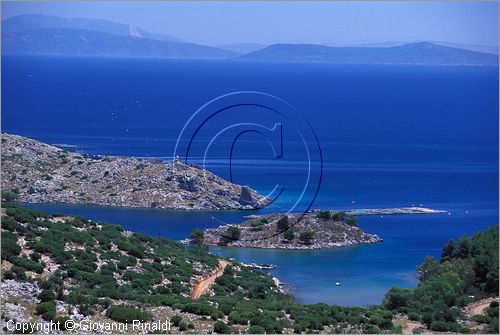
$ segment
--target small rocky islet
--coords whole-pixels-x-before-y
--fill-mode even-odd
[[[269,200],[248,187],[231,183],[195,165],[184,162],[178,159],[168,162],[158,160],[127,157],[88,155],[69,152],[58,147],[20,136],[1,133],[2,182],[3,198],[6,192],[11,200],[32,203],[48,203],[89,204],[128,207],[195,210],[257,209],[266,205]]]
[[[255,216],[240,224],[228,224],[213,228],[204,229],[202,243],[208,245],[250,248],[285,249],[303,249],[307,250],[345,247],[355,245],[379,243],[383,241],[378,235],[366,233],[357,226],[355,217],[344,212],[320,211],[315,213],[299,214],[274,214]],[[193,238],[185,242],[196,243]]]

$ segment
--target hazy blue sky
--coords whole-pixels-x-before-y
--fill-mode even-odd
[[[269,44],[278,42],[295,43],[329,43],[348,44],[382,42],[386,41],[407,42],[423,40],[498,46],[498,2],[492,2],[339,2],[218,2],[214,3],[208,2],[101,2],[31,2],[11,3],[3,1],[2,6],[2,14],[3,18],[21,14],[50,14],[69,17],[84,17],[105,19],[135,25],[149,31],[166,33],[191,42],[213,45],[240,42],[248,42]]]

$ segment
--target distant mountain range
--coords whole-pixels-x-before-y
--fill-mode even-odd
[[[276,44],[265,48],[239,57],[239,59],[255,61],[278,62],[306,62],[329,63],[349,63],[382,64],[417,64],[440,65],[493,65],[498,64],[498,55],[496,55],[449,47],[426,42],[421,42],[391,47],[333,47],[321,45],[307,44]]]
[[[205,59],[212,59],[231,58],[238,55],[237,53],[212,47],[188,43],[173,42],[111,34],[102,32],[79,29],[55,28],[42,29],[12,33],[2,33],[2,51],[6,54],[54,55],[97,56],[157,57],[168,58]]]
[[[23,15],[10,18],[2,21],[2,53],[8,54],[57,55],[100,56],[158,57],[171,58],[217,59],[235,57],[239,53],[212,47],[184,42],[172,36],[147,32],[139,28],[123,24],[103,20],[74,18],[62,18],[54,16],[38,15]]]
[[[99,19],[77,18],[69,18],[47,15],[19,15],[2,21],[2,32],[9,33],[51,28],[63,28],[70,29],[89,30],[122,36],[143,38],[174,42],[184,42],[176,37],[163,34],[153,33],[148,32],[140,28],[130,25]]]
[[[407,44],[411,44],[423,42],[427,42],[438,45],[468,50],[486,53],[495,54],[499,53],[498,47],[486,46],[482,45],[459,43],[453,43],[438,41],[423,41],[401,42],[393,42],[387,41],[386,42],[372,43],[350,44],[327,43],[323,45],[335,47],[388,47],[401,46]]]
[[[252,43],[230,43],[232,44],[227,44],[218,46],[218,48],[228,50],[242,54],[244,54],[259,50],[264,48],[268,46],[269,45],[264,44]]]
[[[375,46],[349,46],[345,47],[326,45],[304,44],[276,44],[268,46],[252,43],[237,43],[214,47],[190,43],[169,35],[148,32],[138,27],[104,20],[80,18],[66,18],[44,15],[20,15],[2,21],[2,54],[44,55],[149,57],[193,59],[230,59],[272,62],[313,62],[336,63],[460,65],[498,65],[498,55],[427,42],[410,43],[402,45],[390,42]]]

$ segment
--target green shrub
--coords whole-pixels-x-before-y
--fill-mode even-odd
[[[369,315],[369,321],[370,323],[375,325],[382,329],[389,329],[393,326],[392,321],[392,313],[389,311],[382,309],[376,309],[371,311]]]
[[[27,258],[17,257],[12,257],[10,260],[13,264],[17,266],[25,269],[29,271],[33,271],[39,274],[43,274],[44,267],[43,265],[39,263]]]
[[[252,325],[247,329],[247,333],[250,334],[265,334],[265,330],[262,326],[258,325]]]
[[[177,315],[173,315],[175,316],[172,316],[170,320],[172,325],[176,327],[178,327],[181,321],[183,320],[181,316]]]
[[[37,252],[32,252],[30,255],[30,259],[35,262],[39,262],[41,258],[41,254]]]
[[[308,245],[312,244],[312,242],[314,238],[314,232],[312,231],[304,231],[299,234],[299,238],[304,244]]]
[[[18,238],[17,234],[9,232],[2,232],[1,237],[1,258],[4,260],[9,260],[9,261],[20,254],[21,250],[21,249],[17,243]]]
[[[196,228],[194,229],[193,229],[190,235],[191,240],[196,244],[202,244],[203,242],[204,237],[204,233],[201,229],[197,228]]]
[[[499,320],[498,316],[494,318],[491,318],[488,329],[488,332],[492,334],[498,334],[499,332]]]
[[[381,333],[380,329],[375,326],[371,325],[368,325],[363,328],[363,333],[366,334],[379,334]]]
[[[489,323],[489,318],[483,315],[476,315],[472,317],[473,321],[477,322],[478,323],[482,323],[486,324]]]
[[[222,314],[223,312],[222,318],[223,316],[224,315],[229,315],[229,313],[233,310],[235,306],[235,302],[226,300],[220,302],[217,308]]]
[[[148,313],[137,308],[137,307],[129,305],[114,305],[109,307],[106,313],[107,316],[113,320],[123,323],[131,323],[135,320],[145,321],[151,318]]]
[[[384,306],[390,310],[399,310],[400,308],[408,306],[410,300],[412,296],[412,291],[408,289],[403,289],[396,287],[392,287],[385,296],[383,302]]]
[[[252,221],[250,222],[250,226],[254,228],[264,226],[265,224],[265,223],[259,220],[260,221]]]
[[[448,331],[449,329],[449,327],[447,323],[443,321],[437,320],[434,321],[433,320],[429,328],[432,330],[437,331]]]
[[[239,240],[241,235],[240,230],[237,226],[231,226],[226,229],[226,231],[221,234],[221,243],[224,245],[230,243],[230,242]]]
[[[420,321],[420,316],[419,314],[415,312],[412,312],[408,314],[408,316],[409,320],[416,321]]]
[[[6,208],[6,211],[7,215],[13,217],[17,222],[24,223],[36,223],[36,218],[46,217],[47,215],[39,212],[33,211],[26,209],[16,207],[12,207],[10,208]]]
[[[15,201],[17,198],[19,194],[18,190],[4,189],[5,190],[1,190],[1,197],[2,201],[8,202]]]
[[[229,328],[225,323],[221,321],[216,321],[214,325],[214,332],[218,334],[225,334],[229,332]]]
[[[327,210],[321,210],[316,214],[316,218],[324,219],[327,220],[331,219],[331,212]]]
[[[247,317],[243,316],[237,311],[231,311],[228,316],[228,319],[231,324],[236,324],[247,325],[249,320],[248,319]]]
[[[498,303],[495,301],[490,304],[490,307],[487,308],[487,315],[492,318],[500,316],[499,315],[499,310]],[[492,306],[496,306],[497,307],[492,307]],[[494,304],[495,303],[497,304]]]
[[[337,211],[332,213],[332,220],[337,221],[345,221],[346,217],[346,213],[343,211]]]
[[[42,316],[45,320],[49,321],[55,318],[56,308],[56,304],[54,300],[50,300],[52,301],[47,301],[37,304],[36,308],[36,312],[37,314]]]
[[[295,235],[291,228],[287,229],[283,234],[283,236],[286,240],[290,241],[294,239],[295,239]]]
[[[15,219],[9,216],[3,216],[1,222],[3,230],[4,229],[13,232],[17,232],[20,236],[25,235],[28,229],[22,225],[18,223]]]
[[[27,275],[26,277],[25,269],[21,267],[15,266],[14,265],[11,269],[12,272],[15,273],[16,277],[16,279],[23,280],[27,280]]]
[[[45,289],[40,293],[39,298],[41,302],[45,302],[55,300],[56,297],[55,296],[54,292],[50,289]]]
[[[16,277],[14,272],[10,270],[6,270],[8,271],[3,272],[4,279],[14,279]]]
[[[357,220],[355,216],[351,215],[350,215],[345,218],[345,223],[351,226],[357,226]]]
[[[188,328],[188,323],[186,321],[182,320],[179,324],[179,331],[186,331]]]
[[[182,307],[181,311],[184,312],[192,313],[198,315],[205,315],[209,316],[210,315],[214,312],[216,311],[214,307],[209,304],[205,302],[194,302],[186,304]]]
[[[260,221],[253,221],[249,223],[251,224],[250,225],[254,231],[262,230],[262,228],[265,224],[264,222]]]
[[[468,334],[472,332],[473,331],[469,328],[465,327],[460,327],[460,328],[459,332],[461,333]]]
[[[278,231],[282,232],[288,229],[289,227],[289,220],[288,215],[285,215],[279,219],[277,223],[277,227]]]

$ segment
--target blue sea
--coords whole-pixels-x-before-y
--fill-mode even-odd
[[[289,210],[302,192],[309,172],[313,186],[303,194],[303,207],[335,209],[419,206],[447,210],[447,214],[358,217],[360,227],[383,238],[381,244],[317,251],[276,251],[252,249],[212,248],[212,252],[242,261],[277,264],[271,273],[285,283],[299,301],[363,306],[380,303],[386,291],[392,286],[413,287],[418,284],[416,268],[428,254],[439,258],[442,247],[449,239],[476,232],[498,223],[498,67],[302,64],[282,64],[229,61],[204,61],[78,57],[4,57],[2,63],[2,131],[31,137],[48,143],[74,146],[73,150],[84,153],[172,159],[179,134],[190,118],[200,107],[215,98],[240,91],[257,91],[278,97],[293,107],[301,118],[297,122],[283,121],[255,106],[236,106],[227,114],[206,123],[193,145],[189,159],[224,177],[267,194],[278,184],[284,192],[272,205],[259,211],[195,212],[86,206],[33,204],[28,206],[50,212],[79,214],[90,218],[124,225],[127,229],[181,240],[193,229],[243,221],[245,215]],[[270,129],[278,122],[282,128],[281,157],[276,157],[267,139],[258,132],[243,133],[231,151],[232,137],[219,136],[204,153],[205,146],[221,126],[236,123],[259,123]],[[294,127],[302,127],[316,138],[309,156]]]

